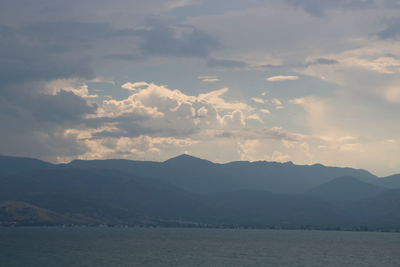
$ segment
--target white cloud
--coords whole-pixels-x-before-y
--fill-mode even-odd
[[[104,100],[101,105],[98,109],[96,115],[91,117],[105,118],[104,117],[114,118],[129,115],[137,115],[148,116],[152,118],[159,118],[164,116],[164,113],[160,112],[156,107],[152,107],[144,105],[141,101],[139,101],[133,97],[130,96],[129,98],[122,100],[113,100],[115,99],[108,100]]]
[[[240,110],[236,110],[231,113],[223,116],[221,120],[222,124],[224,128],[234,129],[238,129],[242,128],[246,126],[245,117],[243,113]]]
[[[56,95],[58,93],[62,90],[74,93],[74,94],[83,98],[90,99],[90,98],[94,99],[100,97],[96,94],[90,94],[89,91],[89,87],[86,82],[83,81],[79,79],[58,79],[45,83],[43,86],[42,92],[46,94]]]
[[[281,100],[277,98],[273,98],[271,101],[274,105],[279,106],[283,105],[282,104]]]
[[[263,121],[259,114],[255,114],[257,113],[253,114],[252,114],[246,117],[246,120],[253,120],[258,122],[263,123]]]
[[[211,76],[199,76],[198,79],[204,82],[212,83],[214,82],[218,82],[219,80],[218,76],[213,75]]]
[[[133,91],[137,91],[136,90],[141,88],[145,88],[149,86],[150,86],[150,84],[146,82],[134,82],[136,83],[126,82],[128,83],[124,83],[121,87],[121,88]]]
[[[253,101],[260,104],[265,104],[266,102],[264,99],[256,97],[253,97],[252,100]]]
[[[199,94],[197,97],[197,101],[201,102],[205,102],[210,104],[213,105],[216,109],[225,110],[250,110],[253,108],[248,105],[242,102],[238,101],[234,101],[228,102],[224,100],[221,96],[225,94],[229,91],[229,88],[223,88],[218,90],[212,91],[208,93],[203,94]]]
[[[82,159],[101,159],[118,158],[150,160],[164,160],[168,157],[174,156],[181,151],[197,143],[197,141],[187,138],[161,137],[154,137],[142,135],[137,137],[114,137],[85,139],[82,142],[87,146],[88,150],[77,158]],[[75,158],[64,158],[63,161],[68,161]]]
[[[384,93],[384,96],[386,100],[392,103],[399,104],[400,104],[400,84],[392,86],[391,86],[386,89]]]
[[[271,114],[271,112],[267,109],[263,108],[265,109],[260,109],[259,111],[265,114]]]
[[[270,76],[272,77],[268,77],[264,79],[270,82],[277,82],[291,80],[289,81],[297,80],[300,78],[297,76]]]
[[[226,101],[223,96],[228,92],[229,88],[224,88],[195,96],[185,94],[178,90],[174,90],[169,88],[151,83],[139,82],[134,83],[127,83],[123,85],[133,93],[126,98],[121,100],[110,99],[102,101],[99,105],[97,112],[92,118],[114,118],[115,121],[119,118],[129,118],[137,121],[141,126],[157,132],[164,129],[170,129],[175,132],[185,132],[196,131],[203,128],[241,128],[246,126],[246,118],[257,120],[261,120],[258,115],[254,113],[254,108],[245,103],[237,101]]]

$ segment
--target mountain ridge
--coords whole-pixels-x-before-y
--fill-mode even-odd
[[[328,228],[341,228],[374,227],[374,229],[400,229],[400,204],[400,189],[391,189],[378,184],[384,181],[365,171],[348,168],[327,167],[320,164],[308,165],[296,165],[291,162],[282,163],[261,161],[255,162],[240,161],[221,164],[212,162],[187,155],[182,155],[163,162],[135,161],[115,159],[107,160],[76,160],[69,163],[56,165],[32,159],[0,158],[0,166],[7,166],[0,173],[0,203],[1,211],[0,224],[6,224],[15,219],[17,225],[78,224],[92,225],[98,224],[171,226],[216,226],[225,225],[249,227]],[[392,176],[389,181],[392,187],[396,184],[397,176]],[[317,191],[321,194],[308,194]]]

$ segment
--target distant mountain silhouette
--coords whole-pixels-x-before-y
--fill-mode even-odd
[[[383,228],[392,229],[399,229],[400,219],[400,189],[391,189],[393,190],[388,190],[373,198],[367,199],[358,205],[357,210],[353,209],[354,216],[359,225],[363,223],[367,224],[371,227]]]
[[[132,223],[149,218],[162,218],[166,219],[179,217],[179,214],[188,213],[196,202],[196,197],[161,180],[140,178],[114,170],[88,170],[74,168],[50,169],[36,170],[29,173],[4,175],[0,179],[0,201],[13,200],[27,202],[40,207],[60,213],[76,216],[86,216],[96,220],[116,223],[127,222]]]
[[[189,155],[185,154],[181,154],[181,155],[171,158],[165,161],[164,160],[164,164],[171,165],[180,165],[178,166],[188,165],[197,166],[201,165],[205,166],[208,165],[213,165],[214,163],[210,161],[202,159]]]
[[[345,228],[370,227],[376,229],[400,229],[400,186],[396,188],[398,176],[383,178],[376,177],[366,171],[349,168],[326,167],[320,164],[300,166],[289,162],[285,163],[269,162],[247,162],[243,161],[219,164],[187,155],[182,155],[163,162],[153,162],[122,160],[75,160],[67,164],[56,165],[33,159],[1,156],[0,161],[0,224],[5,225],[12,223],[24,225],[85,224],[115,224],[173,226],[221,226],[225,225],[251,227],[326,228]]]
[[[394,175],[382,178],[375,181],[375,184],[385,187],[394,189],[396,188],[400,188],[400,174],[395,174],[397,175]]]
[[[212,223],[227,223],[259,227],[267,227],[272,225],[289,227],[303,225],[326,226],[333,226],[339,223],[340,214],[338,210],[331,205],[325,202],[313,197],[301,195],[289,195],[273,194],[268,192],[255,190],[240,190],[240,191],[221,193],[212,195],[207,198],[206,212],[208,221]]]
[[[50,168],[54,166],[53,164],[49,163],[36,159],[21,157],[4,156],[0,156],[0,172],[18,172],[32,170],[37,169]]]
[[[375,197],[386,190],[386,189],[375,185],[363,182],[353,177],[339,177],[317,187],[309,191],[308,194],[311,195],[316,196],[331,203],[339,205],[347,205],[366,199],[370,198]]]
[[[186,155],[182,155],[163,162],[149,162],[122,160],[102,160],[74,161],[63,166],[69,167],[90,168],[115,169],[144,177],[156,177],[169,182],[188,191],[196,193],[208,193],[246,189],[264,190],[276,193],[281,193],[288,194],[305,192],[316,186],[329,181],[337,177],[346,176],[353,176],[365,181],[375,180],[377,177],[364,170],[360,170],[348,168],[327,167],[319,164],[313,165],[295,165],[291,162],[287,163],[267,162],[263,161],[255,162],[248,162],[242,161],[223,164],[216,164],[209,161]]]

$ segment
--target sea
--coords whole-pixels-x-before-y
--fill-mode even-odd
[[[15,266],[22,267],[39,267],[92,266],[96,267],[139,266],[322,266],[400,266],[400,233],[335,231],[226,229],[161,228],[118,227],[1,227],[0,232],[0,267],[7,267]]]

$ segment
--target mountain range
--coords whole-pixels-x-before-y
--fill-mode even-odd
[[[123,225],[189,226],[277,227],[289,228],[325,228],[400,229],[400,175],[380,178],[364,170],[349,168],[330,167],[319,164],[309,165],[296,165],[291,162],[282,163],[261,161],[255,162],[242,161],[219,164],[187,155],[181,155],[163,162],[135,161],[118,159],[102,160],[75,160],[66,164],[53,164],[35,159],[5,156],[0,156],[0,225],[98,225],[102,224]]]

